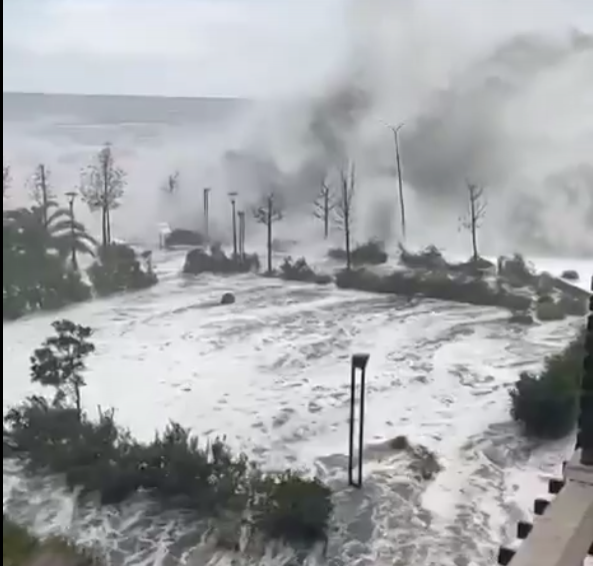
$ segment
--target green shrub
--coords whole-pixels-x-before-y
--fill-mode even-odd
[[[408,297],[423,296],[434,299],[486,306],[497,306],[514,310],[528,310],[531,306],[531,298],[509,292],[502,289],[495,289],[482,279],[468,277],[463,274],[453,274],[440,271],[395,271],[387,275],[378,274],[363,270],[354,270],[349,272],[345,270],[339,273],[336,278],[336,285],[341,288],[354,289],[371,292],[396,294]]]
[[[31,534],[24,528],[11,521],[3,513],[3,566],[28,566],[39,563],[48,564],[57,564],[61,566],[92,566],[97,565],[101,562],[90,551],[77,547],[65,539],[56,537],[41,540]]]
[[[511,393],[511,416],[522,425],[527,435],[542,438],[560,438],[570,433],[574,428],[578,412],[579,386],[584,354],[584,330],[565,350],[558,354],[546,358],[543,369],[539,375],[529,372],[523,372]]]
[[[372,240],[354,248],[351,253],[351,260],[353,265],[377,265],[386,263],[388,259],[388,256],[384,249],[384,245],[380,242]],[[347,261],[347,255],[345,250],[341,248],[333,248],[328,251],[328,257],[338,261]]]
[[[400,244],[400,257],[399,259],[401,264],[411,268],[436,269],[441,269],[445,268],[449,265],[437,247],[431,245],[427,247],[419,253],[412,253],[408,251]]]
[[[187,254],[183,270],[183,273],[187,275],[198,275],[202,273],[224,274],[247,273],[260,270],[260,262],[257,254],[246,254],[242,257],[233,258],[226,255],[220,246],[211,246],[210,253],[200,248],[192,250]]]
[[[89,269],[89,276],[96,292],[99,296],[103,297],[123,292],[147,289],[158,283],[158,278],[149,263],[143,268],[134,249],[124,244],[113,244],[99,249],[98,259]]]
[[[258,500],[253,513],[254,525],[270,539],[278,539],[292,544],[299,543],[311,544],[326,539],[333,508],[330,489],[317,480],[306,480],[292,472],[286,472],[277,476],[268,476],[262,483],[260,490],[264,495]]]
[[[280,268],[280,277],[285,280],[294,281],[307,282],[319,284],[329,284],[332,280],[331,276],[327,275],[318,274],[309,266],[304,258],[301,258],[293,262],[291,258],[287,256]]]
[[[317,480],[310,480],[290,471],[280,474],[265,474],[243,454],[234,454],[221,438],[201,447],[189,430],[173,422],[149,443],[138,442],[115,422],[113,411],[100,413],[98,421],[91,420],[81,409],[81,389],[84,385],[85,359],[95,348],[88,340],[92,330],[67,321],[61,321],[54,324],[58,336],[46,340],[31,358],[33,380],[55,390],[52,402],[41,396],[34,396],[8,411],[4,419],[4,457],[20,458],[29,474],[48,473],[63,475],[67,486],[82,495],[98,495],[102,504],[120,504],[140,490],[164,507],[188,510],[202,518],[228,517],[229,513],[241,520],[252,520],[254,525],[265,537],[305,543],[324,538],[332,512],[331,492]]]

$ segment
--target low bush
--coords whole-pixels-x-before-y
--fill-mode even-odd
[[[65,269],[57,264],[51,264],[45,267],[41,266],[40,269],[44,270],[43,281],[35,281],[27,284],[23,281],[19,286],[13,285],[3,287],[3,320],[15,320],[28,313],[39,311],[54,311],[65,307],[71,304],[83,302],[92,298],[91,288],[83,281],[79,272],[69,269]]]
[[[116,423],[113,411],[100,413],[98,420],[92,420],[80,408],[80,388],[84,386],[82,375],[86,358],[94,349],[87,339],[90,330],[67,321],[53,324],[58,336],[47,340],[32,358],[32,379],[56,390],[52,401],[35,395],[7,412],[3,434],[4,457],[16,458],[23,462],[26,471],[33,474],[48,473],[63,475],[67,486],[81,495],[97,495],[101,504],[119,504],[140,490],[165,508],[187,510],[204,519],[237,517],[236,525],[246,521],[266,538],[282,539],[292,543],[309,543],[325,539],[332,512],[331,491],[320,482],[291,471],[280,474],[265,473],[244,454],[234,454],[221,438],[200,447],[197,438],[179,424],[172,423],[149,443],[138,441]],[[78,392],[72,393],[72,384],[78,384]]]
[[[386,263],[388,259],[388,254],[385,252],[383,243],[373,240],[354,248],[351,253],[351,260],[353,265],[378,265]],[[331,248],[328,253],[329,258],[339,261],[347,261],[347,255],[345,250],[341,248]]]
[[[34,536],[26,529],[13,522],[3,514],[3,566],[32,566],[36,564],[56,564],[60,566],[94,566],[100,563],[97,557],[85,549],[78,548],[67,540],[59,538],[51,538],[42,540]]]
[[[202,273],[225,274],[230,274],[254,272],[259,271],[260,267],[260,261],[257,254],[245,254],[236,258],[228,257],[224,252],[220,246],[212,246],[210,253],[200,248],[192,250],[187,254],[183,270],[184,274],[189,275],[198,275]]]
[[[561,277],[562,278],[568,281],[579,281],[580,277],[579,273],[575,270],[566,270],[562,272]]]
[[[332,279],[329,275],[318,274],[309,266],[304,258],[301,258],[293,262],[291,258],[287,256],[280,268],[280,277],[285,280],[307,282],[319,284],[327,284],[331,283]]]
[[[158,278],[149,262],[143,266],[134,249],[124,244],[113,244],[99,249],[98,260],[93,263],[88,272],[95,291],[99,296],[104,297],[123,292],[147,289],[152,287],[158,283]]]
[[[534,285],[537,276],[536,275],[533,269],[520,254],[516,254],[511,258],[509,258],[502,256],[498,258],[498,275],[506,280],[511,285],[514,287],[522,287]]]
[[[532,304],[531,298],[501,289],[496,289],[489,285],[487,281],[481,279],[471,278],[464,275],[456,275],[446,272],[424,271],[395,271],[387,275],[380,275],[365,270],[341,271],[336,278],[336,284],[341,288],[354,289],[371,292],[384,293],[391,293],[410,297],[419,295],[430,298],[486,306],[497,306],[519,311],[528,310]]]
[[[400,244],[400,256],[399,260],[401,264],[411,268],[436,269],[440,269],[447,268],[449,265],[441,253],[436,247],[431,245],[427,247],[419,253],[412,253],[408,251]]]
[[[546,358],[543,369],[539,374],[531,372],[522,372],[511,393],[511,416],[522,425],[526,434],[530,436],[549,439],[562,438],[571,432],[575,426],[578,413],[579,386],[583,365],[585,333],[584,329],[568,346],[563,352]]]
[[[195,247],[207,244],[207,238],[202,233],[186,229],[174,229],[166,235],[164,242],[165,247],[168,248],[180,246],[189,247]]]

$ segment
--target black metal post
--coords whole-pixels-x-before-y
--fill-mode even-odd
[[[203,202],[204,224],[204,233],[207,240],[209,240],[209,197],[211,189],[209,188],[203,188]]]
[[[580,407],[580,412],[578,426],[577,448],[581,448],[581,464],[588,466],[593,466],[593,276],[591,279],[591,290],[592,294],[589,299],[589,314],[587,320],[587,328],[585,334],[585,349],[583,368],[583,373],[581,386]]]
[[[232,221],[233,243],[233,258],[237,260],[238,252],[237,232],[236,211],[236,199],[237,193],[233,192],[228,194],[231,200],[232,214]]]
[[[245,222],[246,220],[244,211],[238,211],[237,215],[239,219],[239,255],[241,260],[244,261],[245,257],[245,248],[246,226]]]
[[[358,488],[362,488],[363,464],[364,430],[365,406],[366,368],[370,356],[367,354],[357,354],[352,356],[351,363],[351,388],[350,409],[349,432],[349,458],[348,481],[349,485]],[[358,476],[358,481],[354,482],[354,451],[355,429],[354,425],[355,421],[356,391],[356,371],[361,370],[360,414],[359,419]]]
[[[348,474],[348,482],[349,486],[354,486],[353,472],[354,462],[354,438],[355,434],[354,432],[355,414],[356,370],[354,359],[352,359],[351,368],[350,414],[349,427],[349,451]]]

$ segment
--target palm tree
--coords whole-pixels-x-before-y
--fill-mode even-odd
[[[94,256],[97,243],[87,231],[83,224],[73,221],[68,210],[60,208],[52,200],[47,207],[36,206],[4,212],[4,220],[5,236],[9,237],[11,247],[35,258],[40,258],[48,254],[56,254],[63,260],[69,257],[74,247],[78,253]]]

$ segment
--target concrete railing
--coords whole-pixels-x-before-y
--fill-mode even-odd
[[[553,480],[549,482],[549,493],[556,496],[553,500],[539,499],[535,501],[534,512],[538,517],[534,524],[523,522],[518,524],[517,531],[518,538],[524,541],[517,549],[506,547],[501,548],[498,558],[498,563],[503,566],[583,566],[588,555],[593,556],[593,293],[589,301],[590,313],[588,317],[581,394],[576,452],[571,460],[564,465],[564,480]],[[593,292],[593,277],[590,288]]]
[[[518,527],[518,538],[525,539],[517,550],[506,547],[501,549],[498,562],[502,565],[517,566],[582,566],[588,554],[593,554],[593,467],[581,464],[581,452],[577,451],[574,457],[565,467],[565,480],[561,482],[555,481],[550,482],[550,492],[559,492],[552,501],[542,499],[536,500],[534,511],[538,516],[533,526],[528,523],[520,523]]]

